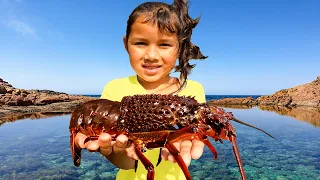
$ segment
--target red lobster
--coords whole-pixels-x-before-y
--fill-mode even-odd
[[[232,113],[226,112],[222,109],[217,107],[210,107],[205,103],[200,104],[193,97],[182,97],[174,95],[164,95],[153,94],[149,95],[143,95],[127,96],[123,98],[121,102],[116,102],[103,99],[89,101],[78,107],[72,112],[70,123],[70,142],[72,154],[75,166],[80,166],[81,156],[81,148],[76,145],[74,140],[77,133],[81,132],[89,137],[84,141],[97,140],[99,136],[102,132],[109,133],[115,140],[118,135],[123,134],[128,136],[130,142],[134,144],[136,154],[142,163],[148,171],[147,176],[148,180],[154,179],[154,166],[143,154],[144,148],[158,148],[165,147],[172,154],[188,180],[192,179],[187,167],[173,144],[177,140],[187,140],[197,139],[203,142],[210,150],[213,154],[215,159],[217,158],[217,153],[214,147],[210,142],[207,137],[211,137],[216,141],[229,140],[232,144],[233,149],[242,179],[246,179],[239,152],[236,140],[236,131],[229,121],[232,120],[242,123],[233,117]],[[157,165],[161,162],[160,158]],[[244,123],[245,124],[252,127],[251,125]]]

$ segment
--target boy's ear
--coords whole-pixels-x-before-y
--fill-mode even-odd
[[[123,38],[123,40],[124,46],[127,52],[128,52],[127,39],[125,35]]]

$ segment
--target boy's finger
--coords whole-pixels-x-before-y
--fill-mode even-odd
[[[111,137],[110,135],[106,133],[101,133],[103,134],[100,134],[98,141],[98,143],[100,147],[100,153],[105,156],[107,156],[111,154],[112,152]]]
[[[76,138],[75,136],[75,141],[76,145],[80,147],[81,148],[85,148],[86,147],[84,143],[84,141],[87,137],[87,136],[81,133],[77,133]]]
[[[203,152],[204,148],[204,143],[198,140],[193,140],[192,142],[191,157],[194,159],[199,159],[201,156]]]
[[[128,157],[133,158],[131,159],[139,160],[139,159],[136,153],[135,152],[134,146],[132,144],[130,147],[125,149],[125,151]]]
[[[169,152],[167,148],[162,148],[161,153],[161,158],[164,160],[168,160]]]
[[[123,152],[127,147],[127,143],[128,139],[127,136],[123,135],[119,135],[116,140],[115,144],[113,146],[113,150],[115,154]]]
[[[188,140],[183,140],[185,141],[182,141],[180,149],[181,149],[180,152],[180,154],[186,165],[187,166],[189,166],[191,161],[191,152],[192,142]]]
[[[178,142],[174,142],[173,144],[180,153],[181,151],[180,152],[181,146],[181,141],[176,141]],[[170,153],[168,156],[168,160],[172,162],[176,162],[176,161],[173,155]]]
[[[110,148],[111,146],[111,136],[107,133],[103,133],[99,136],[98,141],[100,148]]]
[[[97,141],[90,141],[85,144],[86,148],[89,152],[95,152],[99,150],[99,145]]]

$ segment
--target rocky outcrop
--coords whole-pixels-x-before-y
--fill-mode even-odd
[[[257,101],[252,97],[249,97],[245,98],[225,98],[216,100],[212,100],[207,103],[210,105],[220,105],[224,106],[229,105],[243,105],[250,106],[257,105]]]
[[[0,78],[0,118],[4,118],[4,116],[13,115],[19,115],[38,112],[43,112],[47,113],[54,112],[62,112],[66,113],[68,112],[72,112],[75,107],[87,101],[91,100],[95,98],[85,96],[71,95],[62,92],[58,92],[50,90],[28,90],[16,88],[7,82]]]
[[[23,89],[15,88],[10,84],[0,78],[0,105],[17,106],[40,106],[54,103],[63,102],[69,102],[77,100],[84,100],[93,99],[88,97],[84,96],[69,95],[65,93],[61,92],[58,92],[50,90],[27,90]]]
[[[261,96],[255,100],[255,99],[251,97],[245,98],[227,98],[216,100],[212,100],[207,103],[213,105],[218,105],[224,107],[232,105],[241,105],[252,106],[256,105],[263,106],[272,106],[295,107],[302,106],[309,107],[320,108],[320,76],[318,76],[316,80],[312,81],[312,82],[297,86],[292,88],[281,90],[271,95],[267,95]]]
[[[304,106],[320,108],[320,76],[318,76],[316,80],[315,80],[310,83],[308,83],[291,88],[278,91],[272,95],[266,96],[262,96],[258,98],[257,99],[259,105],[265,105],[280,106],[291,107],[300,106]]]

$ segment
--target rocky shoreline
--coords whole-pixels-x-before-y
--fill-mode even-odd
[[[62,113],[67,114],[72,112],[76,107],[85,102],[91,100],[96,99],[91,97],[76,95],[70,95],[62,92],[58,92],[49,90],[28,90],[16,88],[7,82],[0,78],[0,125],[5,122],[10,121],[14,119],[19,119],[22,117],[27,117],[30,115],[38,114],[40,117],[45,114],[53,114]]]
[[[212,100],[208,102],[209,105],[222,107],[225,108],[248,109],[255,107],[265,111],[271,111],[281,115],[289,116],[294,118],[311,124],[316,127],[320,127],[320,76],[318,76],[317,79],[309,83],[304,84],[291,88],[278,91],[271,95],[260,96],[259,98],[255,99],[253,97],[241,98],[227,98],[216,100]]]
[[[208,102],[210,105],[229,106],[234,105],[257,106],[271,106],[294,107],[307,107],[316,108],[320,109],[320,76],[318,76],[317,79],[309,83],[304,84],[291,88],[281,90],[271,95],[266,95],[258,97],[260,98],[255,99],[251,97],[245,98],[227,98],[216,100],[212,100]]]

